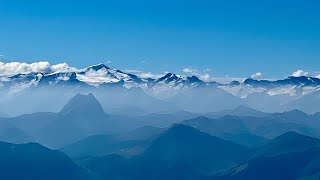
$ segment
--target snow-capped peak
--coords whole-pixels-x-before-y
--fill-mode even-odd
[[[122,81],[126,82],[125,83],[125,86],[131,87],[136,85],[142,82],[140,78],[135,75],[128,73],[123,72],[119,70],[113,69],[101,63],[96,65],[90,66],[80,71],[77,75],[77,79],[90,85],[96,86],[97,87],[101,85],[101,84],[110,83],[118,83]]]
[[[168,73],[157,79],[153,79],[141,78],[136,75],[111,68],[102,63],[94,65],[79,70],[75,68],[67,72],[33,72],[29,74],[19,74],[11,76],[0,77],[0,88],[5,88],[10,89],[15,92],[28,88],[41,86],[85,86],[102,87],[106,88],[111,87],[123,87],[127,88],[138,87],[149,92],[164,92],[167,90],[178,90],[186,88],[208,87],[219,88],[241,98],[245,98],[249,95],[255,93],[265,93],[271,96],[282,94],[288,94],[292,96],[301,95],[305,95],[320,90],[320,79],[318,78],[302,76],[297,77],[291,76],[287,78],[278,80],[260,80],[249,78],[242,82],[234,81],[228,84],[222,84],[214,82],[205,82],[201,80],[196,76],[184,76],[172,73]]]
[[[109,67],[102,63],[98,63],[100,64],[93,65],[86,68],[85,67],[85,71],[87,71],[91,69],[97,71],[103,69],[107,69],[105,70],[110,69]]]
[[[151,83],[150,82],[149,87],[151,87],[154,89],[162,89],[162,87],[173,88],[177,90],[177,89],[195,87],[206,84],[206,83],[202,81],[198,78],[195,76],[190,76],[192,77],[177,75],[173,73],[168,73],[161,77],[155,80]]]

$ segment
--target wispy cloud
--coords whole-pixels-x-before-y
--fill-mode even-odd
[[[303,76],[307,76],[309,73],[310,72],[306,72],[303,70],[298,70],[294,72],[293,72],[292,76],[297,77]]]
[[[135,69],[126,69],[128,70],[124,70],[124,72],[131,73],[136,75],[141,78],[148,78],[157,79],[164,76],[167,72],[161,73],[162,74],[157,74],[150,72],[146,72],[141,70]]]
[[[163,74],[154,74],[150,72],[143,72],[145,73],[141,73],[137,75],[141,78],[148,78],[157,79],[165,75],[165,73]]]
[[[264,75],[260,72],[258,72],[251,75],[252,80],[253,79],[259,79]]]
[[[151,72],[145,72],[141,70],[133,69],[126,69],[128,70],[124,70],[124,72],[131,73],[132,73],[136,75],[141,78],[148,78],[157,79],[165,75],[168,72],[165,72],[161,74],[155,74]]]
[[[78,69],[74,67],[70,67],[67,63],[59,63],[61,64],[52,65],[50,68],[52,72],[65,72],[78,71]]]
[[[206,70],[199,70],[194,68],[188,67],[182,69],[182,72],[197,76],[200,79],[206,82],[212,82],[214,81],[220,83],[229,83],[233,81],[237,81],[242,82],[247,78],[237,77],[231,77],[227,75],[222,77],[218,77],[211,74],[209,74],[213,71],[209,68],[204,69]],[[261,73],[255,73],[256,78],[259,77],[263,76],[262,75]]]
[[[189,68],[184,68],[181,70],[185,73],[197,74],[198,70],[197,69]]]
[[[212,70],[208,68],[203,71],[198,70],[194,68],[188,67],[187,68],[183,68],[182,71],[182,72],[197,76],[200,79],[206,82],[214,81],[213,80],[211,76],[208,72],[209,72]]]
[[[213,71],[209,68],[207,68],[203,71],[206,72],[210,72]]]
[[[133,73],[142,73],[142,71],[141,70],[129,69],[128,70],[124,70],[124,72]]]

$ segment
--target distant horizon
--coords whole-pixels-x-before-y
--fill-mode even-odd
[[[210,76],[210,70],[200,72],[196,69],[190,68],[183,68],[178,72],[173,72],[167,71],[157,74],[150,71],[143,72],[143,71],[136,69],[124,69],[114,68],[114,67],[111,61],[107,62],[102,62],[94,64],[89,65],[84,67],[79,67],[69,66],[69,64],[65,62],[56,64],[52,64],[48,61],[42,61],[30,63],[14,61],[12,62],[4,62],[0,61],[0,76],[7,76],[19,74],[26,74],[34,72],[46,72],[50,69],[51,73],[60,72],[75,72],[88,67],[97,65],[102,64],[112,69],[116,69],[128,73],[136,75],[141,78],[151,78],[156,79],[164,76],[165,74],[170,73],[183,76],[195,76],[202,80],[206,82],[213,82],[213,81],[221,83],[228,83],[232,81],[236,81],[243,82],[244,80],[249,78],[257,80],[270,80],[270,81],[282,79],[290,77],[298,77],[302,76],[318,78],[320,79],[320,74],[309,73],[299,69],[284,77],[273,77],[269,75],[265,76],[264,74],[260,73],[254,73],[250,76],[246,77],[245,76],[239,77],[231,77],[227,75],[218,77]]]

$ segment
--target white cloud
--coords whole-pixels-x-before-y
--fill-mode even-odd
[[[208,68],[203,71],[202,72],[196,69],[192,68],[184,68],[181,70],[185,73],[189,73],[189,74],[197,76],[198,78],[206,82],[208,82],[213,81],[213,80],[210,74],[207,73],[211,71],[212,70]]]
[[[204,80],[202,81],[208,82],[212,81],[211,75],[207,74],[201,74],[200,76],[199,74],[199,79]]]
[[[105,62],[107,64],[111,64],[112,62],[113,61],[109,60]]]
[[[262,77],[264,75],[260,72],[258,72],[251,75],[252,80],[253,79],[258,79]]]
[[[64,72],[75,71],[78,69],[71,67],[69,67],[68,64],[64,63],[54,65],[50,65],[50,63],[48,62],[36,62],[32,63],[16,62],[7,62],[9,63],[0,62],[0,76],[7,76],[19,74],[26,74],[34,72],[44,72],[48,73],[57,72]]]
[[[61,64],[52,65],[51,67],[51,71],[54,72],[69,72],[73,71],[74,72],[79,70],[73,67],[71,67],[66,63],[59,63]]]
[[[6,63],[0,62],[0,75],[5,75],[3,76],[9,75],[13,75],[21,73],[41,72],[46,72],[50,70],[50,64],[47,62],[37,62],[29,64],[25,63],[17,62],[12,62]]]
[[[191,68],[183,68],[182,71],[186,73],[196,74],[198,71],[198,70]]]
[[[141,70],[137,70],[131,69],[133,70],[128,69],[130,70],[124,70],[124,72],[133,73],[142,73],[142,71]]]
[[[106,75],[107,71],[107,69],[103,68],[104,69],[100,69],[96,71],[92,69],[88,69],[90,70],[86,72],[85,75],[89,77],[104,77]]]
[[[150,72],[144,72],[140,70],[132,69],[133,70],[128,69],[130,70],[124,70],[124,72],[131,73],[135,74],[136,75],[141,78],[148,78],[157,79],[162,77],[167,73],[169,72],[165,72],[162,74],[154,74]]]
[[[319,74],[315,77],[318,78],[320,79],[320,74]]]
[[[210,72],[213,71],[209,68],[207,68],[203,71],[206,72]]]
[[[163,74],[154,74],[150,72],[144,72],[146,73],[141,73],[137,75],[141,78],[150,78],[157,79],[165,75]]]
[[[292,76],[297,77],[303,76],[307,76],[309,73],[302,70],[298,70],[294,72],[293,72]]]

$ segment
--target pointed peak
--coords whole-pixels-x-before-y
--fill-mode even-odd
[[[163,76],[165,78],[175,77],[177,75],[173,73],[168,73]]]
[[[95,94],[90,93],[86,94],[79,94],[81,93],[77,94],[72,98],[71,99],[70,101],[74,100],[84,102],[90,103],[88,102],[94,102],[99,103],[97,99],[94,95]]]
[[[100,104],[93,94],[91,93],[87,94],[89,95],[79,94],[78,94],[71,98],[68,102],[63,108],[60,112],[60,114],[66,115],[70,113],[76,112],[81,113],[102,113],[103,111],[103,110]]]
[[[290,144],[298,145],[305,144],[307,147],[307,145],[320,144],[320,140],[312,137],[303,135],[298,133],[294,131],[290,131],[288,132],[283,134],[273,139],[270,143],[273,144],[285,145]]]
[[[252,82],[259,81],[251,78],[246,78],[248,79],[245,79],[243,83],[246,84],[250,84]]]
[[[181,77],[178,77],[176,74],[172,73],[168,73],[158,79],[157,80],[157,81],[161,81],[170,82],[173,80],[177,80]]]
[[[273,139],[263,146],[263,152],[264,154],[273,155],[281,153],[286,153],[290,152],[303,151],[320,145],[320,140],[315,138],[303,135],[293,131],[289,131],[289,132],[283,134]]]
[[[194,137],[193,135],[196,134],[203,134],[202,132],[190,126],[182,124],[176,124],[172,126],[164,132],[163,133],[161,136],[173,136],[177,138],[178,137],[184,137],[182,138],[191,137],[189,136]]]
[[[92,66],[90,66],[86,69],[91,69],[97,71],[101,69],[111,69],[109,67],[102,63],[97,64]]]
[[[96,99],[92,93],[86,94],[88,95],[83,94],[79,94],[81,93],[77,94],[72,98],[71,99],[71,100],[76,99]]]
[[[278,137],[292,136],[296,136],[299,137],[297,136],[301,137],[299,136],[304,137],[308,137],[303,135],[302,135],[294,131],[288,131],[288,132],[281,135]]]
[[[284,114],[297,115],[308,115],[306,113],[297,109],[292,109],[294,110],[284,112]]]
[[[191,82],[202,82],[202,80],[201,80],[196,76],[190,76],[192,77],[187,77],[187,79]]]

